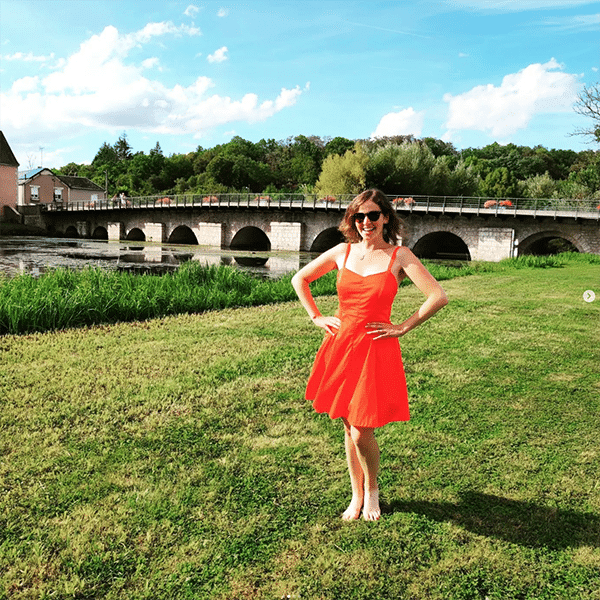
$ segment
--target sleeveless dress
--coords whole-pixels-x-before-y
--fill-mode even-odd
[[[397,279],[391,271],[398,249],[396,247],[386,271],[365,276],[360,275],[346,268],[350,247],[348,243],[343,265],[337,276],[339,307],[336,315],[341,319],[341,325],[334,336],[327,334],[318,350],[306,388],[306,399],[313,401],[313,406],[318,413],[327,413],[332,418],[345,417],[351,425],[359,427],[380,427],[392,421],[409,421],[409,412],[406,382],[398,337],[373,340],[373,336],[367,334],[366,323],[376,321],[389,323],[392,305],[398,289]]]

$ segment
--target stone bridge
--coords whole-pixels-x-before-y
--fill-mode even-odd
[[[321,252],[342,240],[337,228],[349,200],[320,201],[313,197],[292,195],[277,199],[239,195],[220,195],[201,198],[197,196],[173,196],[166,198],[147,198],[89,204],[50,205],[32,215],[24,215],[25,222],[38,222],[52,235],[80,238],[139,241],[208,246],[244,250],[306,251]],[[580,252],[600,254],[600,208],[590,201],[540,201],[516,199],[504,199],[415,197],[395,200],[396,210],[407,226],[407,233],[401,242],[423,258],[449,258],[492,261],[523,254],[543,254],[548,252],[548,241],[561,239],[565,245]]]

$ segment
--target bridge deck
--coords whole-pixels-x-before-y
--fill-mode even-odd
[[[147,209],[165,210],[202,208],[207,209],[233,208],[237,209],[306,210],[344,211],[353,197],[341,197],[335,200],[319,200],[315,196],[295,195],[282,195],[275,197],[258,197],[242,194],[227,194],[202,197],[188,194],[163,197],[139,197],[88,202],[52,203],[41,206],[45,211],[105,211]],[[517,217],[524,216],[595,220],[600,222],[600,205],[596,206],[597,200],[562,200],[518,199],[504,200],[485,198],[466,198],[455,197],[416,196],[409,198],[401,198],[393,203],[399,214],[423,213]]]

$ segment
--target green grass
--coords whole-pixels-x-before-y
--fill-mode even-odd
[[[261,280],[246,272],[227,266],[206,266],[190,260],[172,274],[156,275],[124,273],[91,267],[78,271],[61,268],[50,271],[36,278],[28,274],[20,275],[12,278],[0,277],[0,334],[19,334],[57,330],[101,324],[138,321],[178,314],[189,314],[234,307],[262,305],[294,300],[295,294],[290,284],[291,274],[275,280]],[[564,254],[544,257],[525,257],[495,263],[464,263],[452,266],[445,264],[428,263],[431,272],[440,281],[486,272],[502,272],[507,269],[537,267],[559,267],[576,262],[587,264],[600,264],[600,256],[590,255]],[[335,294],[335,273],[331,273],[312,284],[313,293],[318,296]]]
[[[543,600],[600,598],[600,459],[598,445],[600,402],[600,302],[584,303],[582,293],[589,288],[600,292],[600,265],[564,260],[561,268],[521,268],[508,262],[494,270],[444,281],[451,303],[431,320],[402,340],[412,413],[411,422],[387,425],[377,433],[382,450],[381,488],[384,514],[380,523],[343,523],[339,517],[350,498],[340,423],[316,414],[303,398],[304,385],[321,336],[297,302],[221,310],[149,320],[0,338],[0,599],[280,599],[438,599]],[[409,316],[423,299],[414,286],[402,286],[393,312],[396,320]],[[334,311],[335,297],[319,298],[323,312]]]

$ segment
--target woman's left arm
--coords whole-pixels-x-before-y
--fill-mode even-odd
[[[402,323],[398,325],[380,322],[367,323],[368,333],[374,336],[373,340],[390,337],[401,337],[430,318],[449,302],[445,291],[414,254],[407,247],[401,247],[396,259],[399,266],[420,291],[426,296],[426,300],[417,311]]]

